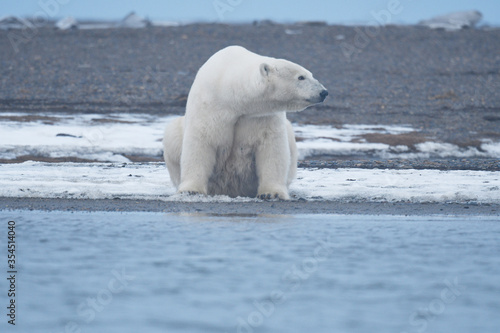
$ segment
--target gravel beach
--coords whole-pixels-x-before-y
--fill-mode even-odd
[[[329,96],[323,104],[312,107],[303,112],[287,115],[293,123],[341,126],[345,124],[409,125],[416,131],[402,135],[373,135],[363,138],[367,141],[410,146],[427,140],[480,149],[485,140],[500,141],[500,29],[488,28],[447,31],[415,26],[394,26],[376,27],[334,26],[317,23],[282,25],[269,22],[261,22],[246,25],[196,24],[168,27],[150,27],[139,29],[56,30],[49,28],[39,28],[29,32],[22,30],[0,30],[0,62],[1,66],[0,117],[7,112],[25,112],[35,118],[40,112],[73,113],[112,113],[183,114],[188,92],[197,70],[214,52],[228,45],[238,44],[260,54],[289,59],[308,68],[329,91]],[[408,169],[473,170],[500,171],[500,161],[491,158],[421,160],[376,160],[360,156],[345,156],[341,159],[326,158],[301,161],[298,167],[333,168],[346,167]],[[0,209],[26,208],[55,210],[59,201],[62,209],[67,209],[68,203],[55,200],[1,199]],[[473,209],[443,204],[437,208],[417,208],[420,213],[440,213],[441,207],[449,214],[467,212],[491,214],[490,207],[477,206]],[[319,204],[316,210],[300,202],[273,203],[284,210],[295,209],[310,212],[338,212],[330,203]],[[402,213],[418,206],[403,203],[389,207],[379,203],[381,213],[395,212]],[[173,211],[168,207],[160,209],[161,203],[135,203],[131,207]],[[258,203],[265,213],[279,213],[275,207]],[[116,202],[103,201],[100,205],[114,206]],[[83,209],[86,203],[78,202],[75,209]],[[248,208],[238,208],[235,212],[246,213]],[[233,208],[224,208],[220,205],[222,212]],[[359,209],[351,205],[353,213]]]
[[[258,24],[254,25],[194,24],[177,27],[155,27],[140,29],[116,29],[59,31],[42,27],[23,42],[12,43],[12,35],[22,33],[16,30],[0,31],[1,69],[0,111],[23,111],[36,113],[40,111],[73,112],[138,112],[168,114],[182,114],[190,86],[198,69],[214,52],[228,45],[237,44],[264,55],[288,59],[307,67],[330,91],[326,102],[300,113],[288,114],[293,122],[316,124],[409,124],[419,132],[398,139],[417,142],[423,135],[465,146],[477,145],[477,140],[485,138],[500,140],[500,29],[466,29],[458,31],[432,30],[426,27],[410,26],[364,27],[335,26],[307,24],[301,25]],[[372,137],[374,141],[388,139]]]
[[[429,216],[433,215],[464,216],[473,220],[475,216],[500,216],[500,204],[484,204],[470,203],[466,204],[448,203],[414,203],[400,202],[396,203],[386,202],[355,202],[333,201],[305,201],[299,200],[267,202],[233,202],[229,203],[185,202],[168,202],[156,200],[92,200],[84,199],[4,198],[0,197],[0,211],[26,210],[39,211],[56,211],[111,212],[119,213],[134,212],[155,212],[177,214],[188,214],[212,216],[259,216],[310,214],[372,215],[413,216]]]

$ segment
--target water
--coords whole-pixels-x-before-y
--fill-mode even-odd
[[[15,211],[0,214],[2,260],[5,276],[7,220],[16,220],[17,269],[16,328],[8,327],[5,307],[7,303],[5,278],[1,279],[2,332],[242,332],[477,332],[499,332],[500,286],[500,221],[495,217],[430,217],[307,215],[283,216],[219,216],[146,213],[86,213]]]

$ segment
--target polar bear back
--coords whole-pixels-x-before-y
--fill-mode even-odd
[[[238,103],[237,99],[253,99],[259,91],[258,87],[260,80],[258,68],[261,62],[272,59],[273,58],[264,57],[251,52],[240,46],[230,46],[217,52],[207,60],[207,62],[199,69],[192,86],[188,98],[187,110],[195,104],[202,103],[206,104],[215,103],[225,107],[232,106],[237,107]]]

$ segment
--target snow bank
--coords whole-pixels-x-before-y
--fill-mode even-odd
[[[26,162],[19,164],[0,164],[0,196],[9,197],[44,198],[109,199],[115,198],[151,200],[209,202],[252,201],[258,200],[251,198],[240,198],[234,199],[224,196],[214,197],[179,195],[170,182],[168,172],[163,163],[60,163]],[[470,171],[406,170],[328,169],[299,169],[297,178],[290,189],[293,196],[311,200],[372,201],[370,202],[397,201],[420,202],[463,202],[500,203],[500,172]]]
[[[342,156],[365,155],[370,157],[391,159],[392,158],[417,159],[436,158],[470,158],[475,157],[500,158],[500,143],[487,139],[483,140],[479,149],[475,147],[460,147],[454,144],[430,141],[414,144],[414,148],[404,145],[391,145],[383,143],[367,142],[364,136],[372,134],[393,135],[408,134],[416,130],[409,126],[369,125],[351,125],[347,124],[339,128],[328,126],[304,125],[294,125],[296,136],[300,139],[297,145],[299,152],[299,159],[305,159],[320,155]]]
[[[64,115],[47,113],[35,116],[21,113],[3,113],[0,117],[0,159],[15,159],[24,155],[53,158],[70,157],[106,162],[130,162],[129,156],[138,156],[158,159],[162,158],[162,139],[165,126],[175,116],[159,116],[140,114],[113,114],[109,115],[91,114]],[[367,142],[365,135],[397,135],[415,132],[411,126],[365,125],[345,125],[339,128],[330,126],[300,125],[295,124],[294,128],[298,141],[299,159],[312,158],[319,155],[344,156],[362,155],[377,158],[428,158],[437,157],[442,158],[489,157],[500,158],[500,143],[485,139],[479,147],[459,147],[453,144],[430,141],[416,144],[412,147],[373,142]]]
[[[323,169],[298,171],[298,179],[291,187],[291,191],[300,197],[304,197],[308,199],[317,199],[355,201],[373,201],[377,202],[384,201],[394,202],[398,201],[417,202],[463,202],[500,203],[500,172],[468,171],[410,170]]]
[[[0,158],[7,159],[14,159],[19,156],[28,155],[53,158],[60,157],[76,157],[98,161],[121,162],[131,162],[124,155],[152,156],[162,158],[162,140],[164,128],[173,117],[159,117],[142,114],[110,115],[89,114],[67,115],[46,114],[38,115],[35,121],[25,121],[31,115],[19,113],[2,113],[0,120]]]
[[[174,201],[246,201],[257,199],[245,198],[231,199],[225,196],[213,197],[178,195],[170,182],[168,173],[163,163],[130,163],[129,156],[144,156],[162,158],[162,139],[165,126],[174,117],[137,114],[113,115],[81,114],[76,115],[3,113],[0,117],[0,159],[14,159],[23,155],[47,157],[75,157],[109,163],[50,163],[28,162],[20,164],[0,164],[0,196],[13,197],[81,198],[98,199],[110,198],[155,199]],[[292,195],[310,200],[390,201],[431,202],[500,202],[500,173],[476,171],[321,169],[317,170],[299,169],[297,180],[291,186]],[[366,134],[396,135],[414,132],[413,128],[406,126],[345,125],[339,128],[329,126],[295,125],[300,158],[322,154],[335,156],[360,154],[384,157],[427,157],[431,156],[450,157],[500,157],[500,143],[485,140],[480,151],[475,147],[460,148],[452,144],[429,141],[417,144],[411,149],[403,145],[392,146],[382,143],[366,142]]]

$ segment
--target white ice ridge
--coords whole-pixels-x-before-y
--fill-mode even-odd
[[[474,171],[402,170],[342,169],[299,169],[297,178],[292,184],[290,190],[293,196],[310,200],[325,200],[363,202],[455,202],[500,203],[500,172]],[[29,161],[19,164],[0,164],[0,197],[49,198],[104,199],[118,198],[122,199],[207,202],[255,201],[253,198],[239,198],[233,199],[226,196],[208,197],[199,195],[193,196],[177,194],[169,179],[168,171],[163,163],[50,163]]]
[[[1,113],[0,118],[0,159],[15,159],[24,155],[52,158],[70,157],[105,162],[130,162],[129,156],[162,157],[162,140],[164,128],[175,117],[138,114],[76,114],[66,115],[45,113],[36,115],[23,113]],[[460,147],[453,144],[430,141],[419,143],[411,147],[404,145],[392,146],[384,143],[368,142],[362,136],[369,134],[397,135],[416,131],[411,126],[367,125],[344,125],[340,127],[295,124],[294,128],[298,141],[299,160],[320,155],[340,156],[345,155],[362,155],[378,158],[430,158],[435,157],[446,158],[489,157],[500,158],[500,143],[484,139],[479,147]]]
[[[430,19],[419,22],[419,24],[427,26],[433,29],[444,29],[450,31],[473,27],[482,20],[482,15],[479,11],[471,10],[468,11],[455,12],[444,15],[434,17]]]

